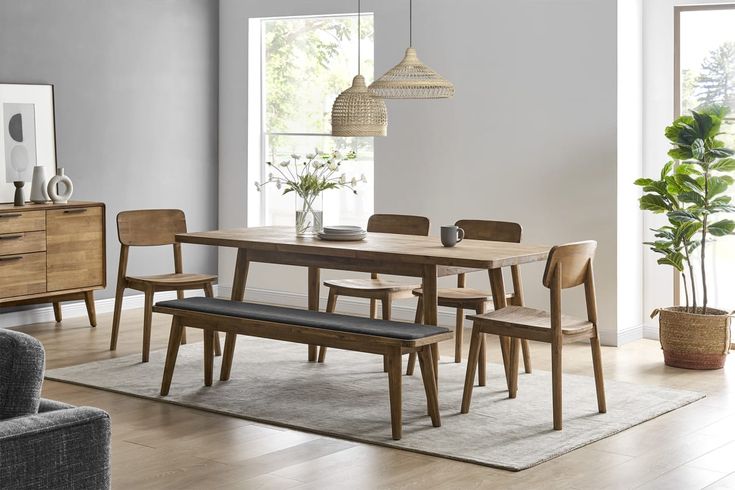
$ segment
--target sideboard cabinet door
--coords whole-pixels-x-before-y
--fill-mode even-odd
[[[47,251],[47,291],[52,291],[99,286],[104,285],[104,224],[103,207],[88,207],[47,211],[46,221]]]

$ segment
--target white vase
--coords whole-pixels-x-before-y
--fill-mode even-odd
[[[37,164],[33,169],[31,192],[30,198],[33,203],[45,203],[49,201],[49,198],[47,190],[47,184],[46,180],[45,167]]]
[[[67,203],[73,192],[73,184],[71,180],[64,172],[64,168],[58,168],[55,176],[50,179],[47,188],[48,194],[53,203],[58,204]],[[59,193],[58,184],[61,184],[64,188],[63,193]]]

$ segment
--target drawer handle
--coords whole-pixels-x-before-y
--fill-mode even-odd
[[[24,235],[21,233],[17,234],[7,235],[0,235],[0,240],[12,240],[19,239],[23,238]]]
[[[5,218],[14,218],[22,216],[22,214],[20,213],[3,213],[5,214],[0,214],[0,219]]]
[[[70,209],[64,210],[64,213],[67,214],[78,213],[82,213],[87,212],[87,208],[76,208],[74,209]]]
[[[15,256],[0,256],[0,262],[6,262],[15,261],[23,259],[23,257],[22,255],[19,255]]]

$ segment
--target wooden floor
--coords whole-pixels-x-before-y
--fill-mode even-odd
[[[43,396],[73,404],[97,406],[109,412],[112,418],[112,476],[114,488],[244,488],[248,489],[313,488],[571,488],[575,489],[626,488],[735,488],[735,359],[730,359],[727,370],[699,372],[664,367],[658,342],[642,340],[619,348],[603,348],[605,378],[707,392],[708,398],[528,470],[515,473],[392,449],[339,440],[255,423],[235,418],[47,380]],[[60,326],[53,323],[29,325],[17,329],[39,338],[46,348],[48,369],[140,352],[142,337],[142,310],[124,312],[117,353],[108,352],[111,315],[100,315],[97,329],[90,328],[82,318],[66,320]],[[565,372],[591,375],[590,349],[585,343],[565,346]],[[156,315],[154,319],[152,349],[164,348],[168,333],[168,318]],[[532,344],[534,368],[550,369],[550,356],[547,344]],[[498,363],[499,351],[492,340],[488,359]],[[444,355],[451,356],[454,348],[450,342],[442,347]],[[200,341],[196,331],[189,330],[189,341]],[[524,403],[520,392],[517,403]]]

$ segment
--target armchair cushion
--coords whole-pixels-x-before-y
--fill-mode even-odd
[[[0,333],[0,420],[38,413],[44,369],[44,351],[41,343],[31,336],[18,332],[2,329]]]

